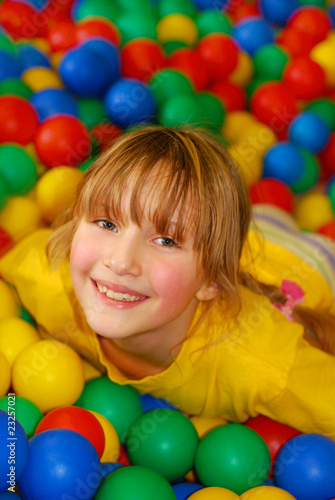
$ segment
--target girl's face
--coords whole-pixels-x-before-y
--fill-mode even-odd
[[[107,220],[102,209],[101,215],[92,220],[81,219],[72,243],[70,262],[71,276],[75,292],[92,329],[101,336],[113,339],[123,339],[146,333],[151,333],[160,336],[171,335],[176,339],[182,340],[186,335],[195,313],[199,301],[212,299],[216,294],[216,287],[204,284],[204,274],[193,247],[192,234],[181,246],[167,234],[158,234],[154,226],[149,220],[144,220],[141,228],[128,218],[123,225],[116,220]],[[123,210],[128,211],[130,195],[126,190],[122,200]],[[143,192],[143,201],[148,193]]]

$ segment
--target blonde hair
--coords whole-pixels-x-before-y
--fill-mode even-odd
[[[103,211],[107,218],[112,218],[122,222],[125,216],[121,208],[122,198],[125,187],[131,178],[132,190],[128,217],[140,227],[147,208],[141,205],[141,194],[150,174],[150,199],[160,200],[149,208],[149,215],[159,234],[165,234],[177,209],[178,216],[172,237],[182,244],[191,229],[194,236],[194,250],[198,253],[208,283],[216,283],[223,308],[230,318],[237,319],[241,308],[241,284],[257,293],[265,295],[274,302],[283,303],[285,299],[278,288],[260,283],[240,268],[240,259],[251,219],[251,208],[248,194],[238,168],[221,144],[204,131],[192,129],[174,129],[157,126],[152,126],[126,133],[111,145],[88,170],[80,183],[76,200],[72,208],[64,216],[48,242],[48,256],[54,264],[69,258],[73,236],[82,217],[93,219]],[[299,306],[294,309],[296,320],[304,325],[306,338],[319,347],[334,353],[334,342],[324,342],[325,328],[335,327],[335,318],[329,314],[308,310]],[[213,302],[208,304],[208,310]],[[317,321],[310,319],[317,317]]]

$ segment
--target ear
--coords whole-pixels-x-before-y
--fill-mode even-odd
[[[196,298],[200,301],[206,301],[214,299],[218,295],[219,291],[219,287],[218,287],[217,283],[213,283],[207,284],[209,283],[204,283],[199,289],[196,294]]]

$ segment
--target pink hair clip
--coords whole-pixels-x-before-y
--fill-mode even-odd
[[[303,302],[303,298],[305,293],[300,286],[296,283],[292,281],[287,280],[283,280],[280,288],[283,294],[283,295],[287,297],[285,304],[272,304],[282,312],[289,321],[295,321],[292,313],[295,306]]]

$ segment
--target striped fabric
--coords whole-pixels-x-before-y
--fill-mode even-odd
[[[271,205],[254,205],[253,210],[253,223],[264,236],[269,241],[285,248],[304,260],[308,260],[309,264],[322,275],[329,285],[335,294],[335,244],[329,239],[321,235],[313,233],[308,233],[300,231],[292,217],[287,213]]]

